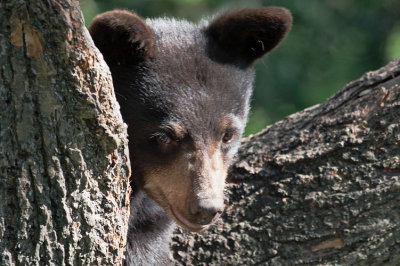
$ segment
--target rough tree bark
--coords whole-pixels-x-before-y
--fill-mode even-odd
[[[126,237],[129,199],[128,195],[130,170],[127,148],[126,128],[119,113],[119,108],[114,96],[110,74],[103,60],[98,58],[84,25],[78,0],[0,0],[0,265],[119,265],[122,259]]]
[[[189,235],[178,230],[173,244],[174,256],[179,264],[196,265],[400,265],[400,60],[396,60],[377,71],[368,73],[356,81],[352,82],[326,102],[292,115],[243,141],[237,162],[231,170],[227,192],[229,207],[219,223],[203,235]]]

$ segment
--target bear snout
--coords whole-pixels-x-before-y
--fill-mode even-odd
[[[190,202],[188,207],[188,211],[192,218],[193,222],[198,224],[207,225],[213,222],[223,213],[224,207],[223,199],[198,199]]]

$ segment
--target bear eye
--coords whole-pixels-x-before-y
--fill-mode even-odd
[[[231,142],[235,139],[236,135],[234,130],[227,130],[223,136],[222,138],[222,142],[226,144],[230,143]]]
[[[160,131],[154,133],[150,136],[149,141],[158,147],[162,151],[166,152],[178,147],[181,143],[182,140],[178,138],[171,133],[164,131]]]
[[[172,138],[165,133],[161,132],[157,132],[151,136],[151,139],[155,141],[157,144],[164,145],[168,145],[173,143],[175,141]]]

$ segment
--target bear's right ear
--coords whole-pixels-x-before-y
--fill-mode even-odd
[[[154,52],[154,32],[145,22],[141,17],[131,12],[123,10],[115,10],[113,11],[106,12],[95,17],[89,28],[89,31],[96,46],[99,49],[108,65],[126,65],[131,64],[151,58]]]

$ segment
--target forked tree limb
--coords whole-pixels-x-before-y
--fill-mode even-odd
[[[220,222],[202,235],[176,234],[172,245],[176,262],[188,265],[341,265],[398,265],[400,261],[400,60],[395,60],[379,70],[367,73],[359,79],[352,82],[324,103],[294,114],[251,137],[244,140],[236,163],[231,170],[227,191],[228,207]]]

